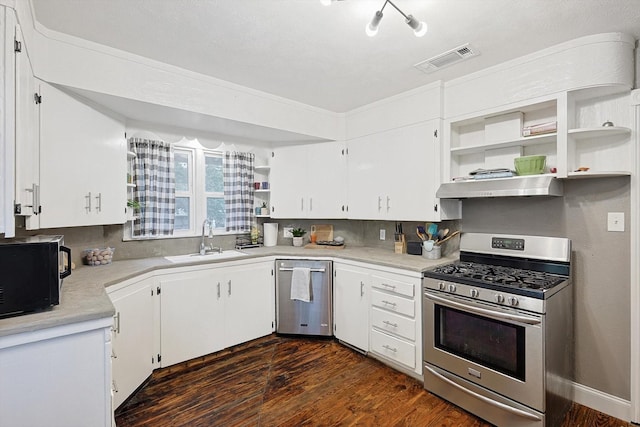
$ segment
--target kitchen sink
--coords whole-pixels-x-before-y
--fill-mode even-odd
[[[199,253],[190,254],[173,256],[166,256],[165,259],[174,263],[183,263],[201,261],[225,259],[242,257],[248,254],[235,250],[226,250],[220,253],[216,252],[208,253],[204,255],[200,255]]]

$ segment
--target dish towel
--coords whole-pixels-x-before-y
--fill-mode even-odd
[[[291,280],[291,287],[290,300],[299,300],[305,302],[311,302],[311,295],[310,268],[294,267],[293,270]]]

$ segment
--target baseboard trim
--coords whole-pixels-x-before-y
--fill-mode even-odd
[[[578,383],[573,383],[574,397],[575,402],[611,416],[626,421],[631,421],[631,402],[589,387]]]

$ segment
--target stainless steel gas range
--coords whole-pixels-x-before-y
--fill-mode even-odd
[[[424,385],[426,389],[498,426],[521,427],[559,426],[572,401],[573,358],[573,310],[570,274],[571,247],[570,240],[562,238],[464,233],[460,243],[460,260],[425,272],[423,283],[423,325]]]

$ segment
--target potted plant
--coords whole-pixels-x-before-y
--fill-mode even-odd
[[[269,210],[265,201],[264,203],[263,201],[261,209],[261,214],[262,216],[266,216],[269,215]]]
[[[305,233],[306,235],[306,230],[305,230],[301,228],[293,228],[291,232],[293,236],[293,246],[299,247],[302,246],[303,242],[303,237]]]
[[[136,200],[132,199],[128,199],[127,202],[127,219],[130,220],[134,220],[136,212],[139,212],[141,207],[140,203]]]

